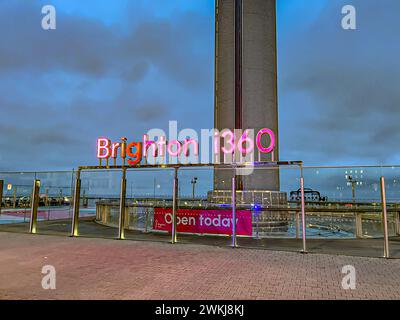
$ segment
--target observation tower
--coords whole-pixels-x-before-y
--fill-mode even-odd
[[[216,0],[215,17],[215,98],[214,114],[215,126],[218,130],[229,129],[254,129],[256,135],[261,128],[269,128],[275,133],[276,141],[275,151],[271,154],[255,155],[255,161],[279,161],[279,152],[277,80],[276,12],[276,5],[275,0]],[[263,169],[247,176],[239,176],[237,185],[239,189],[249,191],[280,191],[279,170],[269,170]],[[214,175],[214,191],[230,190],[231,173],[226,170],[220,170],[216,169]],[[268,140],[262,143],[268,145]]]

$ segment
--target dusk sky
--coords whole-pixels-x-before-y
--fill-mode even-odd
[[[214,0],[57,0],[0,0],[0,151],[0,170],[47,170],[71,169],[81,165],[97,164],[94,145],[98,136],[107,136],[116,140],[123,136],[136,139],[153,127],[167,129],[169,120],[177,120],[179,129],[213,128]],[[400,43],[398,39],[400,0],[277,0],[278,27],[280,156],[282,160],[303,160],[306,165],[335,165],[398,164],[400,159]],[[341,27],[341,9],[347,3],[357,8],[357,30],[344,31]],[[41,28],[42,5],[53,4],[57,11],[57,30],[45,31]]]

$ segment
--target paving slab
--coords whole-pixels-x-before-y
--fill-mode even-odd
[[[191,244],[172,244],[160,242],[140,241],[122,241],[110,239],[90,238],[74,238],[58,236],[0,232],[0,299],[192,299],[196,300],[219,299],[400,299],[400,260],[319,254],[305,254],[267,250],[250,249],[235,249],[227,247]],[[56,271],[56,290],[46,290],[41,287],[43,265],[53,265]],[[356,273],[356,290],[346,290],[342,289],[342,268],[346,265],[354,266]]]

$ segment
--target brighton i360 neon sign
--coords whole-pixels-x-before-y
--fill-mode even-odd
[[[97,159],[104,160],[121,158],[126,161],[128,165],[133,166],[140,164],[143,158],[147,159],[150,155],[154,158],[165,159],[167,155],[171,158],[188,157],[191,155],[198,159],[199,151],[199,142],[195,139],[173,140],[167,141],[166,136],[159,136],[157,140],[150,140],[148,135],[144,134],[141,141],[128,142],[126,138],[122,138],[120,142],[112,142],[110,138],[102,137],[97,139]],[[276,143],[275,133],[270,129],[264,128],[259,130],[254,140],[254,130],[246,129],[243,134],[237,134],[237,130],[234,131],[227,129],[220,132],[214,129],[213,138],[213,148],[212,146],[213,159],[217,159],[220,154],[232,156],[237,153],[244,155],[254,155],[257,149],[259,154],[268,154],[274,151]],[[264,146],[262,140],[265,135]]]

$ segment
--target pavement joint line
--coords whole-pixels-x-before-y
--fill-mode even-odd
[[[395,257],[385,258],[383,256],[353,255],[349,254],[327,253],[308,251],[305,253],[301,251],[301,248],[297,251],[288,249],[278,249],[262,247],[246,246],[238,246],[234,248],[228,245],[224,246],[220,245],[216,245],[205,243],[179,242],[179,238],[175,245],[167,241],[150,239],[134,239],[128,238],[122,239],[114,238],[110,238],[98,236],[80,235],[76,236],[55,234],[47,233],[38,233],[32,234],[28,232],[20,232],[6,231],[0,230],[0,233],[18,234],[22,234],[30,236],[43,236],[60,238],[79,239],[79,238],[84,239],[113,240],[118,240],[118,242],[143,243],[159,243],[167,245],[176,246],[203,246],[223,249],[227,249],[232,251],[239,250],[248,250],[261,251],[276,252],[298,254],[301,256],[318,256],[318,255],[339,257],[346,258],[368,258],[380,260],[398,260],[400,259]]]

